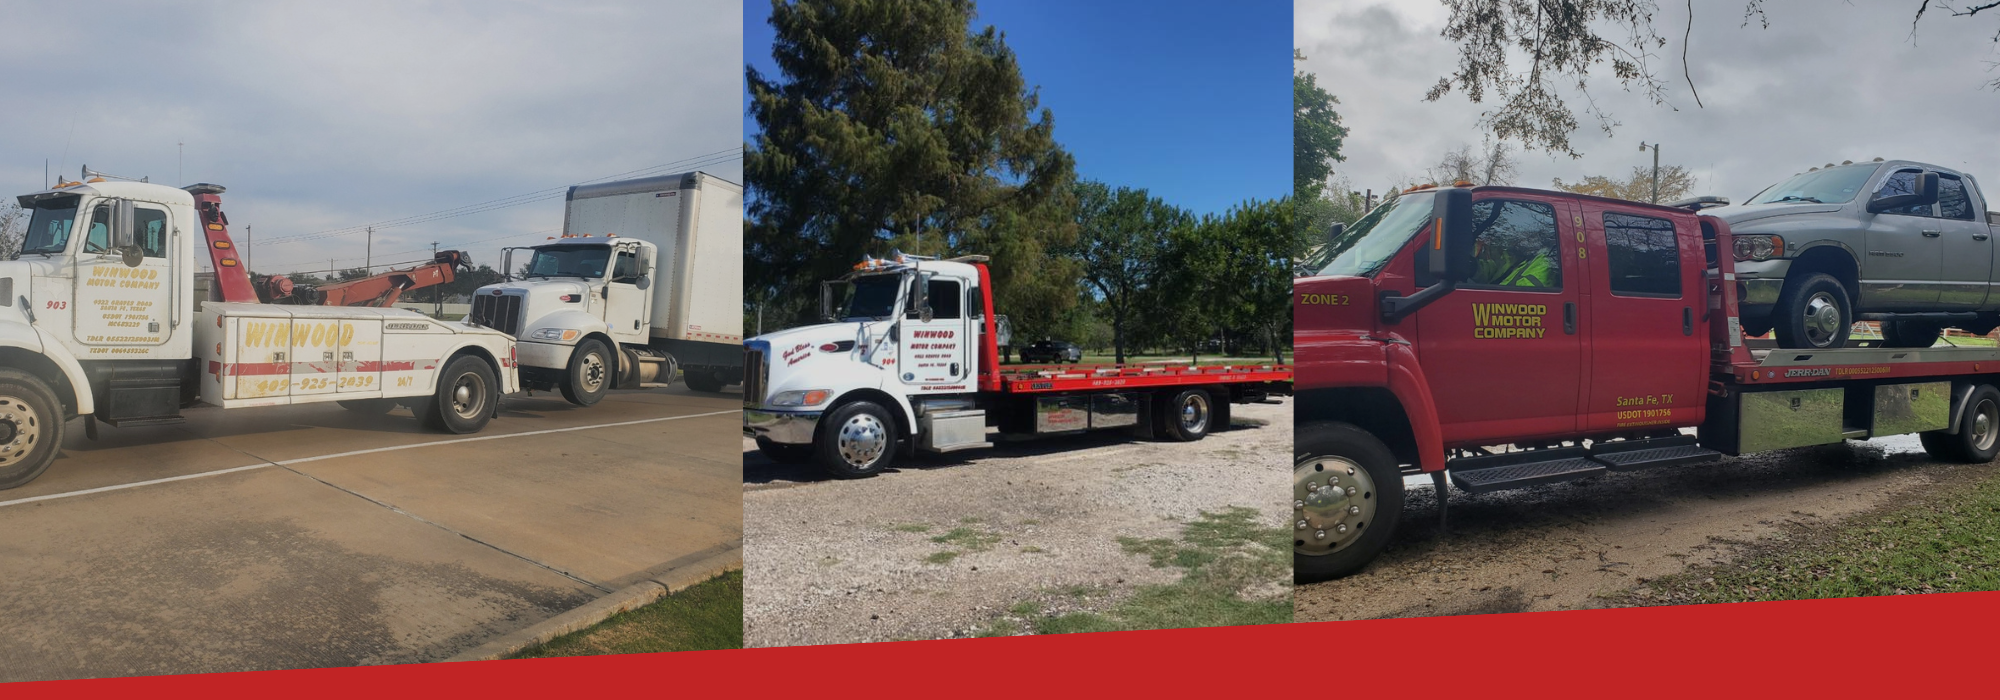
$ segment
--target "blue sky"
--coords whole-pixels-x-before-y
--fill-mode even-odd
[[[1292,7],[1285,3],[1143,2],[1062,2],[1047,0],[981,2],[974,27],[997,26],[1016,53],[1027,84],[1040,86],[1043,105],[1054,112],[1057,140],[1075,156],[1079,176],[1116,186],[1143,187],[1169,202],[1198,213],[1220,213],[1243,200],[1280,198],[1290,190],[1290,91]],[[745,0],[744,51],[746,61],[768,76],[776,73],[768,51],[773,35],[767,1]],[[743,120],[746,138],[757,130],[747,113]]]

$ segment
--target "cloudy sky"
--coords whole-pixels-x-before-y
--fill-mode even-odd
[[[1634,165],[1650,165],[1652,154],[1639,152],[1640,141],[1663,143],[1661,163],[1685,165],[1698,179],[1697,194],[1721,194],[1739,202],[1770,184],[1813,166],[1879,157],[1920,160],[1970,172],[1989,192],[2000,193],[2000,93],[1982,86],[2000,76],[1990,65],[2000,59],[2000,12],[1951,18],[1934,6],[1912,35],[1911,19],[1919,0],[1877,0],[1843,3],[1820,0],[1769,0],[1770,29],[1742,25],[1745,0],[1696,0],[1689,68],[1706,108],[1697,108],[1679,69],[1687,3],[1663,2],[1655,26],[1670,44],[1655,51],[1662,76],[1671,79],[1670,106],[1655,106],[1643,94],[1623,92],[1604,66],[1590,83],[1596,100],[1619,124],[1608,138],[1586,116],[1571,141],[1583,158],[1526,153],[1516,184],[1547,188],[1554,177],[1572,181],[1593,173],[1624,177]],[[1338,172],[1357,187],[1380,190],[1399,179],[1414,177],[1452,148],[1480,144],[1478,117],[1483,109],[1456,92],[1433,104],[1421,100],[1426,90],[1456,67],[1456,48],[1438,35],[1448,15],[1436,0],[1301,0],[1294,5],[1294,43],[1309,59],[1300,65],[1343,102],[1338,110],[1351,131]],[[1625,36],[1615,29],[1602,32],[1608,39]]]
[[[563,188],[626,173],[663,174],[694,165],[740,183],[741,14],[737,4],[686,0],[674,2],[260,3],[89,3],[22,3],[9,6],[9,40],[0,45],[11,88],[0,112],[0,185],[16,194],[44,188],[44,165],[74,180],[80,167],[167,184],[213,182],[230,188],[223,200],[240,243],[245,225],[254,226],[253,269],[261,273],[360,266],[365,238],[359,231],[309,240],[284,239],[489,203],[516,206],[376,230],[376,262],[427,258],[431,241],[470,251],[477,262],[497,264],[499,247],[534,243],[561,226]],[[734,149],[739,153],[701,160],[696,157]]]

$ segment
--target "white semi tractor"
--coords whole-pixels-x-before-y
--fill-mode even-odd
[[[22,486],[43,473],[58,455],[68,421],[83,416],[87,433],[95,437],[98,421],[121,427],[183,421],[182,409],[203,404],[229,409],[333,401],[352,410],[377,413],[405,404],[430,427],[459,434],[480,431],[497,411],[500,396],[517,390],[513,339],[500,332],[395,309],[260,305],[230,239],[219,199],[225,188],[206,184],[177,188],[139,181],[121,181],[85,169],[83,180],[18,197],[31,221],[16,259],[0,263],[0,489]],[[197,306],[196,268],[204,259],[215,268],[217,298]]]
[[[742,186],[699,171],[681,174],[573,187],[568,191],[563,234],[541,245],[508,249],[502,264],[510,279],[475,291],[468,321],[517,336],[523,384],[529,389],[558,390],[573,403],[587,407],[600,401],[609,389],[666,385],[677,373],[696,391],[717,392],[742,380]],[[522,268],[514,268],[517,250],[529,256]]]

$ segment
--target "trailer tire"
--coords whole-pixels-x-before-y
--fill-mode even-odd
[[[16,488],[35,480],[53,463],[62,444],[66,425],[61,403],[45,382],[30,374],[12,369],[0,369],[0,439],[0,473],[0,490]]]
[[[759,452],[774,462],[782,464],[802,464],[812,461],[816,449],[811,445],[800,445],[777,443],[759,436],[755,441]]]
[[[1989,463],[2000,453],[2000,391],[1989,385],[1979,385],[1973,389],[1966,402],[1966,410],[1960,419],[1957,433],[1953,434],[1943,430],[1920,433],[1919,438],[1927,454],[1936,459],[1964,463]]]
[[[1159,433],[1174,441],[1191,442],[1200,440],[1207,435],[1215,424],[1217,413],[1212,395],[1204,389],[1186,389],[1175,393],[1163,405],[1159,412],[1160,420]]]
[[[1845,289],[1833,276],[1822,273],[1814,273],[1785,286],[1771,312],[1771,321],[1780,347],[1791,349],[1829,349],[1845,346],[1853,321],[1852,303]]]
[[[1891,320],[1880,323],[1883,340],[1883,347],[1894,348],[1929,348],[1936,343],[1942,332],[1942,327],[1935,323],[1909,320]]]
[[[896,423],[885,408],[870,401],[862,400],[845,404],[828,413],[815,440],[814,461],[826,471],[840,478],[866,478],[880,473],[889,467],[897,453],[899,435]]]
[[[358,400],[345,400],[337,402],[342,408],[362,415],[377,416],[386,414],[394,409],[399,405],[396,399],[360,399]]]
[[[1295,444],[1294,581],[1305,584],[1346,576],[1362,569],[1385,549],[1401,518],[1404,498],[1400,468],[1391,451],[1378,438],[1351,424],[1336,422],[1302,425]],[[1332,470],[1334,485],[1339,491],[1327,492],[1325,476]]]
[[[593,338],[580,341],[572,354],[559,387],[564,397],[573,404],[586,407],[594,405],[602,400],[612,383],[614,370],[613,358],[602,341]]]
[[[683,371],[683,382],[692,390],[705,393],[723,393],[725,381],[718,373],[708,370]]]
[[[497,383],[492,368],[481,358],[470,355],[460,355],[451,360],[440,374],[434,395],[424,401],[419,413],[426,426],[436,430],[457,434],[468,434],[482,430],[494,415],[498,398],[496,394]]]

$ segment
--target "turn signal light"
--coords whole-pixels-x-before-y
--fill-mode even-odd
[[[228,267],[234,267],[237,265],[237,261],[233,259],[229,259],[225,258],[220,261],[220,265]]]

